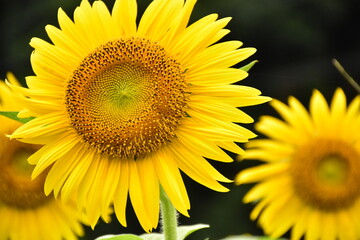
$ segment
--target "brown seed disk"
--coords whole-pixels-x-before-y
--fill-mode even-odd
[[[71,124],[84,141],[101,153],[121,158],[138,158],[157,150],[172,139],[175,135],[175,130],[185,115],[188,95],[188,85],[185,80],[184,72],[179,63],[168,55],[163,47],[154,42],[140,38],[131,38],[126,40],[122,39],[109,42],[101,46],[85,58],[80,65],[74,72],[68,84],[65,101]]]
[[[4,204],[9,207],[20,209],[33,209],[47,204],[50,198],[46,197],[44,193],[44,183],[47,172],[46,171],[34,180],[31,180],[31,172],[34,166],[30,166],[27,162],[27,158],[37,150],[38,150],[39,146],[19,142],[16,140],[9,140],[5,135],[0,136],[0,140],[2,151],[0,154],[0,168],[2,172],[0,175],[0,205]]]
[[[354,147],[344,141],[332,139],[315,139],[315,140],[301,147],[295,152],[290,169],[295,191],[302,200],[315,207],[327,211],[336,211],[340,209],[345,208],[353,204],[356,199],[360,196],[360,154]]]

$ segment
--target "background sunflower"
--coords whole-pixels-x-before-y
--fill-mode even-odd
[[[0,167],[1,171],[0,180],[0,240],[10,239],[12,240],[45,239],[53,240],[64,239],[75,240],[80,236],[84,235],[82,224],[85,219],[78,210],[74,202],[69,202],[68,205],[54,199],[52,195],[46,197],[43,190],[46,172],[36,180],[31,181],[31,174],[33,167],[27,163],[27,158],[32,154],[39,149],[38,145],[22,143],[16,140],[10,140],[6,135],[12,133],[21,123],[0,115]],[[23,107],[5,83],[1,80],[0,85],[0,111],[17,111]],[[7,76],[8,81],[15,85],[19,84],[13,75],[9,73]]]
[[[199,0],[192,15],[192,21],[211,13],[216,12],[222,17],[232,16],[232,20],[227,27],[232,32],[223,40],[240,39],[248,46],[254,46],[259,51],[248,61],[256,59],[260,61],[251,72],[250,76],[241,83],[261,89],[264,95],[269,96],[285,101],[290,94],[298,97],[300,101],[306,104],[311,94],[309,89],[318,88],[329,100],[336,86],[342,87],[350,100],[356,92],[346,83],[331,64],[331,58],[336,57],[353,77],[359,79],[360,69],[357,62],[360,56],[360,32],[354,29],[354,22],[358,22],[358,11],[360,3],[354,0],[345,1],[339,0],[329,1],[325,0],[315,1],[308,0],[292,1],[277,0],[273,1],[262,0],[256,1],[234,0],[228,0],[220,2],[216,0]],[[0,77],[4,79],[6,71],[14,71],[20,79],[32,74],[29,58],[32,49],[28,44],[31,37],[37,36],[43,39],[48,39],[43,27],[47,24],[57,25],[56,12],[60,5],[67,13],[71,14],[80,1],[61,1],[57,0],[45,1],[39,0],[27,1],[6,1],[1,5],[0,25],[2,32],[2,43],[0,47]],[[238,203],[248,189],[244,187],[234,187],[230,184],[225,185],[231,189],[230,193],[220,194],[207,189],[184,177],[192,205],[190,219],[184,218],[179,219],[181,224],[191,224],[199,222],[209,223],[212,227],[208,230],[202,230],[192,236],[193,239],[202,239],[206,236],[216,239],[231,234],[249,233],[262,234],[261,230],[252,222],[248,218],[251,208]],[[140,225],[131,224],[128,228],[124,229],[117,224],[111,225],[101,224],[95,228],[95,232],[88,231],[87,238],[92,239],[96,236],[111,232],[142,232]],[[232,179],[239,170],[255,163],[235,163],[229,164],[213,164],[216,168],[226,176]],[[264,114],[273,114],[274,112],[268,105],[246,108],[246,112],[257,120],[257,116]],[[138,0],[140,14],[151,0]],[[128,222],[137,223],[130,208],[128,214]],[[114,0],[104,0],[109,6],[113,5]]]
[[[360,153],[358,133],[360,112],[359,113],[360,99],[359,95],[347,104],[347,99],[342,89],[338,88],[329,104],[318,90],[314,90],[309,105],[309,110],[294,97],[289,97],[288,105],[274,99],[271,103],[272,107],[277,111],[281,118],[270,116],[262,116],[255,126],[258,131],[267,136],[266,138],[254,140],[246,144],[248,150],[243,158],[261,160],[265,164],[243,170],[237,175],[235,180],[236,184],[259,183],[244,196],[244,202],[253,202],[256,206],[251,214],[251,219],[257,220],[267,234],[275,238],[280,237],[291,229],[291,239],[298,240],[305,234],[305,239],[321,240],[337,239],[344,240],[359,239],[360,187]]]

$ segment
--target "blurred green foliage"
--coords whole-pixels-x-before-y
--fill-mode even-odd
[[[240,39],[247,46],[255,47],[259,52],[242,64],[244,65],[256,59],[260,61],[250,70],[250,76],[241,83],[258,88],[266,95],[286,102],[288,95],[295,95],[307,106],[312,90],[317,87],[329,99],[336,87],[342,87],[350,98],[356,94],[355,90],[344,80],[331,63],[331,58],[336,58],[355,79],[360,79],[360,69],[357,61],[360,56],[360,33],[358,29],[360,2],[355,0],[203,0],[199,0],[190,21],[194,21],[210,13],[218,13],[220,17],[232,16],[232,20],[228,26],[231,31],[223,40]],[[26,76],[33,74],[30,63],[30,56],[32,49],[28,44],[31,38],[36,36],[48,40],[44,27],[48,24],[57,26],[57,8],[62,7],[71,17],[80,0],[17,0],[2,2],[0,13],[1,41],[0,50],[0,77],[4,80],[6,71],[12,71],[23,84]],[[190,211],[191,218],[180,216],[180,223],[187,225],[199,223],[210,224],[211,228],[194,233],[190,239],[217,239],[232,235],[247,233],[258,235],[263,233],[255,223],[249,220],[249,215],[252,205],[243,205],[241,199],[250,186],[235,187],[232,183],[225,185],[232,190],[228,193],[218,193],[207,189],[184,176],[192,207]],[[129,204],[128,213],[128,228],[121,227],[115,218],[111,224],[100,223],[93,231],[88,227],[84,239],[93,239],[100,235],[112,233],[143,233]],[[233,178],[237,172],[251,164],[244,162],[235,162],[230,164],[210,162],[228,178]],[[261,114],[274,114],[268,104],[247,108],[244,110],[257,120]],[[151,0],[138,0],[139,12],[142,12]],[[111,7],[115,0],[104,0]],[[247,128],[254,129],[251,124]]]

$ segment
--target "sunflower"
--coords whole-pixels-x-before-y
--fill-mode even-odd
[[[261,133],[269,137],[269,139],[254,140],[248,143],[244,159],[257,159],[265,162],[264,164],[243,170],[234,180],[239,184],[258,182],[243,198],[246,203],[257,201],[256,205],[251,214],[251,220],[257,219],[266,234],[276,238],[282,235],[291,229],[291,239],[298,240],[305,234],[305,239],[313,240],[317,239],[328,240],[354,240],[360,238],[360,134],[360,96],[356,97],[347,108],[346,97],[342,89],[337,89],[329,107],[324,97],[319,91],[315,90],[310,101],[310,114],[296,98],[290,97],[287,105],[275,100],[270,103],[285,121],[269,116],[263,116],[256,125],[256,129]]]
[[[73,22],[60,8],[58,12],[59,28],[50,25],[45,27],[52,44],[34,37],[29,44],[35,49],[30,59],[36,76],[27,76],[28,89],[14,88],[29,98],[24,99],[25,108],[18,116],[35,118],[15,131],[11,137],[28,143],[45,144],[43,148],[29,158],[29,163],[36,164],[32,176],[36,177],[47,168],[51,166],[45,182],[45,194],[52,192],[66,202],[70,195],[76,194],[79,206],[85,209],[92,225],[113,205],[117,218],[122,225],[127,226],[125,212],[128,196],[141,226],[147,231],[157,227],[159,215],[159,188],[164,190],[177,210],[187,217],[190,204],[180,170],[199,183],[216,191],[228,191],[219,182],[230,182],[203,157],[224,162],[233,161],[221,148],[240,154],[244,151],[234,142],[244,142],[256,135],[236,123],[249,123],[253,119],[236,107],[259,104],[269,100],[255,88],[232,84],[248,76],[245,71],[231,67],[255,53],[255,48],[238,48],[243,44],[238,41],[215,43],[229,32],[225,27],[231,18],[218,19],[216,14],[209,15],[187,26],[196,0],[155,0],[147,8],[137,26],[137,0],[116,0],[111,13],[102,1],[95,1],[92,5],[85,0],[75,9]]]
[[[83,235],[83,229],[80,221],[82,218],[78,212],[75,204],[65,204],[56,200],[52,197],[47,197],[43,192],[46,170],[36,179],[31,182],[31,172],[34,167],[27,163],[27,157],[37,151],[39,147],[35,145],[24,143],[15,140],[11,140],[4,134],[11,134],[21,123],[2,116],[0,116],[0,168],[2,172],[0,176],[0,240],[7,240],[50,239],[48,240],[69,239],[77,239],[77,235]],[[5,83],[1,80],[0,85],[0,111],[13,111],[18,110],[24,106],[18,103]],[[15,85],[19,85],[12,74],[8,74],[8,78],[11,83]]]

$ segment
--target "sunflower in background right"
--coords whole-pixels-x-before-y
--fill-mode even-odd
[[[290,230],[291,240],[297,240],[303,237],[307,240],[351,240],[360,239],[360,96],[355,97],[348,106],[345,95],[342,89],[336,89],[330,105],[318,90],[314,90],[310,101],[309,112],[295,97],[289,97],[288,105],[276,100],[270,103],[275,110],[279,113],[283,120],[270,116],[262,116],[255,126],[257,131],[268,138],[250,141],[246,146],[247,150],[242,159],[257,160],[263,161],[263,164],[243,170],[236,177],[235,182],[238,184],[257,183],[244,197],[244,203],[256,202],[250,218],[257,221],[267,235],[276,238],[282,236]]]

